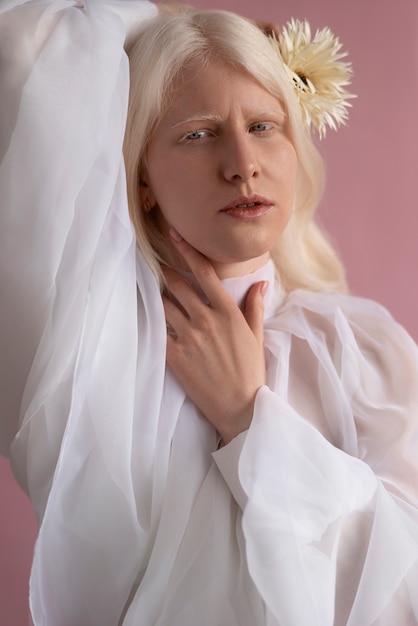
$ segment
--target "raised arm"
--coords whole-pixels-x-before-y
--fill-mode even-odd
[[[91,275],[100,241],[112,215],[126,232],[126,239],[123,249],[133,245],[126,203],[120,202],[119,217],[111,207],[115,193],[124,194],[122,148],[128,87],[128,65],[123,49],[127,26],[106,3],[52,0],[41,3],[15,1],[0,9],[0,74],[2,101],[0,124],[0,285],[1,293],[0,330],[0,452],[8,455],[10,442],[34,398],[35,388],[40,389],[40,379],[48,378],[47,369],[54,368],[58,378],[67,378],[64,369],[74,362]],[[60,344],[68,359],[57,370],[51,355]],[[156,11],[153,4],[137,2],[136,13],[145,16]]]

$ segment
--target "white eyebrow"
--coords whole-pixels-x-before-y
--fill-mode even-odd
[[[197,114],[179,121],[172,125],[172,129],[185,124],[205,122],[205,121],[221,123],[223,118],[220,115],[207,113],[197,113]],[[280,109],[278,110],[269,109],[257,111],[251,117],[258,118],[262,118],[266,117],[273,116],[280,114],[287,117],[286,113],[280,104]]]
[[[219,122],[222,120],[221,116],[213,114],[209,114],[203,113],[199,114],[198,114],[175,123],[171,128],[175,128],[179,126],[184,124],[188,124],[194,122],[205,122],[203,121]]]

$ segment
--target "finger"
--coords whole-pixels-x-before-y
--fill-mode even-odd
[[[177,338],[181,334],[187,319],[184,314],[179,308],[171,299],[164,295],[162,297],[167,327],[168,334]]]
[[[179,3],[172,3],[160,2],[156,5],[159,12],[162,13],[176,13],[180,12],[185,13],[190,13],[195,11],[194,7],[185,4]]]
[[[264,296],[270,283],[265,281],[254,284],[250,289],[245,300],[244,315],[247,323],[255,336],[260,347],[264,344]]]
[[[191,284],[189,280],[174,270],[163,267],[163,271],[167,288],[171,298],[184,314],[189,318],[201,315],[202,311],[202,307],[206,307],[208,303],[207,301],[203,302],[201,296],[202,294],[197,293],[195,286]]]
[[[262,28],[263,32],[268,36],[273,36],[278,40],[281,34],[281,28],[276,23],[268,22],[264,22]]]
[[[174,229],[170,229],[170,234],[177,249],[184,258],[207,298],[212,308],[230,308],[232,300],[229,295],[225,290],[212,265],[206,257],[200,253],[181,237]]]
[[[258,27],[266,36],[270,36],[274,35],[276,39],[279,39],[280,33],[281,35],[281,30],[279,26],[275,23],[267,21],[261,20],[252,20],[248,20]]]

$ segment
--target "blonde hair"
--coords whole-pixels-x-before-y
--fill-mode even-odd
[[[159,262],[167,262],[165,251],[167,246],[152,212],[145,212],[141,206],[140,189],[140,173],[146,166],[146,157],[148,144],[170,100],[170,95],[183,68],[192,62],[203,67],[210,59],[217,59],[252,76],[284,105],[289,119],[289,133],[297,154],[299,164],[296,184],[294,209],[289,223],[271,253],[284,288],[288,290],[303,288],[319,291],[347,291],[343,267],[335,251],[313,218],[323,191],[325,177],[323,162],[302,119],[298,102],[279,55],[266,36],[255,26],[243,18],[225,11],[189,11],[172,14],[160,14],[144,23],[125,45],[130,62],[130,94],[124,148],[130,216],[135,228],[138,246],[157,277],[161,278]]]

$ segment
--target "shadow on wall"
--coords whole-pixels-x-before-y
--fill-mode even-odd
[[[0,534],[1,541],[0,556],[0,625],[5,626],[28,626],[29,622],[28,593],[28,584],[33,548],[37,531],[36,518],[31,504],[25,493],[16,484],[7,459],[0,457]]]

